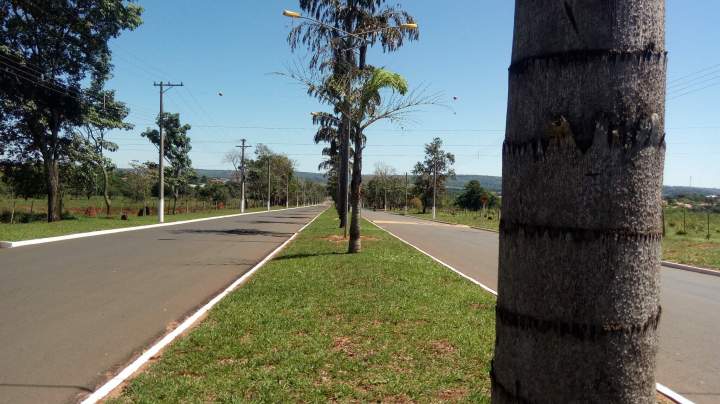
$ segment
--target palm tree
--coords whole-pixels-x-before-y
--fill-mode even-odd
[[[418,40],[419,34],[418,30],[394,29],[404,23],[414,23],[414,18],[397,4],[386,5],[387,0],[299,0],[299,8],[321,24],[308,21],[302,22],[291,30],[288,40],[293,50],[303,43],[311,53],[310,69],[318,68],[322,71],[332,69],[333,75],[340,77],[356,75],[358,70],[364,70],[367,66],[367,49],[378,42],[386,52],[394,52],[402,46],[405,40]],[[340,227],[345,227],[347,220],[347,213],[344,208],[346,204],[348,166],[352,124],[343,111],[350,108],[346,100],[342,100],[335,106],[341,116],[340,135],[340,164],[338,193],[336,199],[343,207],[340,211]],[[342,31],[354,34],[351,36],[338,34]],[[363,39],[358,44],[358,37]]]
[[[665,149],[664,124],[666,65],[663,0],[549,1],[516,1],[513,51],[509,77],[508,125],[503,150],[503,193],[495,355],[491,372],[494,403],[555,402],[655,403],[655,359],[658,341],[659,301],[659,264],[661,233],[661,189]]]
[[[384,69],[369,68],[369,73],[355,92],[357,96],[354,111],[351,115],[353,126],[351,132],[354,149],[354,157],[352,167],[352,177],[350,187],[350,197],[351,213],[349,233],[348,253],[358,253],[361,249],[360,218],[360,206],[362,178],[362,155],[365,145],[365,138],[363,131],[379,119],[391,119],[393,108],[387,109],[382,109],[382,98],[380,92],[386,88],[404,96],[408,91],[408,86],[406,80],[398,74]],[[386,112],[391,114],[381,118]],[[396,109],[395,113],[401,111]]]

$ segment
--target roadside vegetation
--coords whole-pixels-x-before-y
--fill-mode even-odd
[[[337,235],[337,214],[327,211],[311,225],[278,257],[258,272],[250,282],[224,299],[196,329],[173,345],[153,364],[128,385],[112,402],[226,402],[251,401],[274,402],[326,402],[330,401],[393,402],[429,401],[488,402],[490,395],[489,369],[494,337],[495,298],[365,221],[362,222],[363,252],[346,255],[346,241]]]

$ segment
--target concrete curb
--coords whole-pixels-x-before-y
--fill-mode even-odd
[[[703,274],[713,276],[720,277],[720,270],[715,270],[687,265],[668,261],[661,261],[662,265],[667,267]]]
[[[372,219],[364,218],[367,220],[373,225],[389,234],[395,238],[420,252],[445,267],[449,269],[457,274],[482,288],[497,297],[497,292],[485,285],[465,274],[459,270],[444,262],[418,247],[377,224]],[[656,391],[670,400],[679,404],[693,404],[693,401],[687,399],[666,386],[656,382]],[[420,220],[426,220],[428,219],[416,218]],[[710,271],[700,268],[696,268],[701,270]],[[674,264],[678,266],[682,264]]]
[[[95,231],[43,238],[10,242],[8,241],[0,241],[0,249],[21,247],[75,239],[113,234],[134,231],[158,228],[221,219],[237,217],[264,213],[268,213],[267,209],[262,211],[250,212],[236,214],[211,217],[149,225],[133,226],[121,228]],[[307,206],[272,210],[269,212],[278,212],[282,211],[300,209],[320,205],[309,205]]]
[[[321,215],[328,209],[325,208],[278,247],[271,252],[251,269],[236,280],[224,290],[213,298],[169,333],[168,333],[146,350],[137,358],[108,381],[102,385],[91,394],[82,400],[81,404],[94,404],[104,399],[113,391],[124,382],[130,378],[144,366],[150,360],[161,353],[162,349],[166,347],[184,332],[194,325],[200,318],[231,292],[248,281],[255,273],[271,260],[300,234],[304,230],[309,226]]]

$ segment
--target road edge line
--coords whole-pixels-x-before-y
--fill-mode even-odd
[[[683,270],[707,275],[720,277],[720,270],[716,270],[668,261],[661,261],[661,265],[664,266],[675,269]],[[479,227],[475,226],[449,222],[435,219],[424,218],[412,215],[408,215],[392,212],[384,211],[383,213],[425,221],[444,224],[452,226],[463,227],[488,232],[499,234],[499,231],[492,229]]]
[[[683,264],[670,261],[661,261],[662,265],[670,268],[688,271],[707,275],[720,277],[720,270],[715,270]]]
[[[412,247],[430,258],[436,262],[449,269],[464,278],[479,286],[495,296],[498,295],[496,291],[456,269],[450,265],[437,258],[413,244],[403,239],[389,230],[382,227],[369,218],[365,217],[371,224],[394,237],[404,243]],[[678,404],[694,404],[694,402],[687,399],[661,383],[656,383],[656,391]],[[425,220],[421,218],[416,218],[420,220]]]
[[[402,242],[412,247],[443,266],[482,288],[486,291],[497,297],[497,292],[491,288],[486,285],[467,275],[448,264],[430,254],[419,247],[415,245],[395,234],[389,230],[382,227],[369,218],[365,217],[366,221],[367,220],[376,227],[385,232],[389,234]]]
[[[103,399],[115,389],[137,372],[140,368],[183,333],[193,325],[206,313],[226,296],[233,291],[246,282],[261,268],[271,260],[303,231],[309,226],[321,215],[328,209],[325,208],[278,247],[271,252],[251,269],[214,297],[174,329],[166,334],[127,366],[114,376],[81,401],[82,404],[94,404]]]
[[[309,206],[278,209],[268,211],[266,210],[203,218],[157,224],[144,225],[86,232],[57,236],[34,239],[17,241],[0,241],[0,249],[13,248],[70,240],[75,239],[122,233],[132,231],[146,230],[151,229],[214,220],[224,219],[263,213],[285,211],[313,207],[319,205],[307,205]]]

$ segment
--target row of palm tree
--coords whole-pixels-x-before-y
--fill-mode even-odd
[[[367,140],[364,130],[379,121],[388,120],[398,122],[405,118],[415,107],[437,103],[438,95],[426,95],[422,90],[411,91],[406,81],[400,74],[370,65],[367,59],[368,49],[376,44],[389,52],[397,51],[406,41],[418,40],[419,35],[414,18],[397,5],[388,5],[385,0],[300,0],[300,9],[310,15],[290,31],[288,39],[293,51],[303,44],[310,54],[308,66],[298,66],[286,74],[307,87],[307,93],[329,107],[331,111],[313,113],[313,123],[319,126],[314,141],[330,143],[323,153],[327,159],[323,164],[337,179],[337,191],[334,198],[342,227],[348,227],[347,213],[350,209],[348,253],[358,253],[361,249],[360,220],[360,192],[362,185],[362,159]],[[351,171],[352,175],[348,193],[347,183]]]

